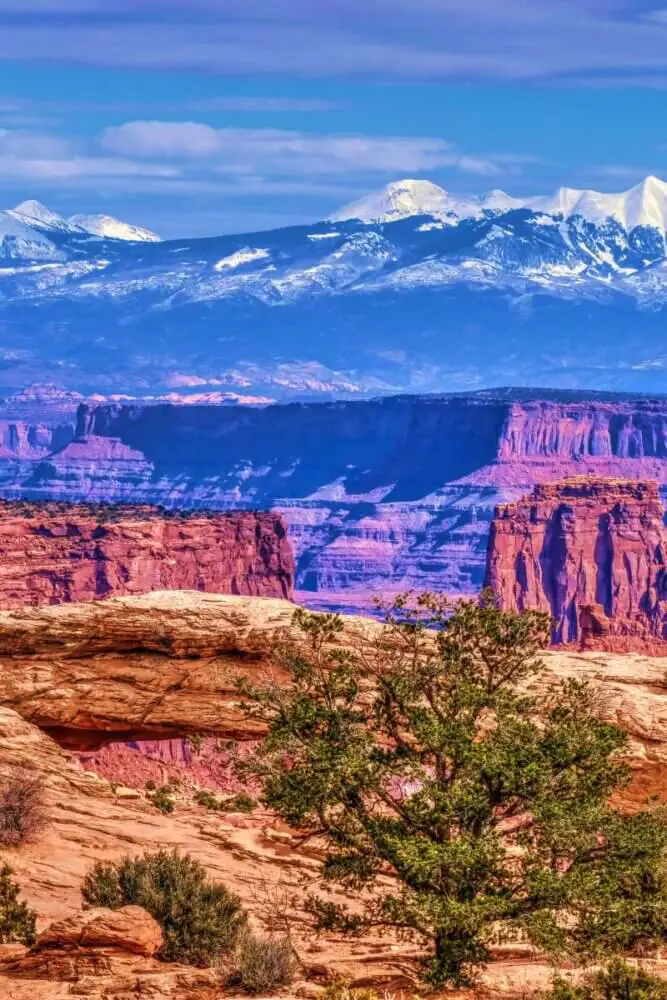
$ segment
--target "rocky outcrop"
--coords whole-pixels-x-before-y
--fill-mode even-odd
[[[161,592],[139,597],[113,598],[103,602],[70,604],[0,613],[0,701],[57,737],[61,743],[81,750],[109,742],[168,738],[191,733],[252,740],[262,732],[257,723],[249,723],[238,706],[237,676],[262,669],[275,630],[290,628],[295,606],[285,600],[253,599],[189,592]],[[353,619],[357,633],[377,626],[362,619]]]
[[[536,487],[528,497],[498,509],[492,526],[488,554],[486,581],[504,608],[521,611],[530,608],[548,613],[554,621],[554,640],[618,648],[651,648],[667,640],[667,531],[657,483],[581,477]]]
[[[257,512],[177,513],[149,507],[119,507],[0,501],[0,608],[9,609],[31,605],[52,604],[168,589],[183,589],[259,596],[292,597],[293,561],[284,523],[278,514]]]

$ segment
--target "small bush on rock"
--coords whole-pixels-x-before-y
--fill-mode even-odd
[[[225,810],[233,812],[241,812],[248,813],[253,812],[257,804],[253,798],[244,793],[240,793],[232,798],[225,801],[224,806]]]
[[[585,982],[579,985],[575,985],[559,979],[544,1000],[667,1000],[667,982],[657,978],[642,969],[632,967],[621,961],[616,960],[607,969],[598,972],[587,978]]]
[[[202,967],[212,966],[219,957],[232,951],[246,925],[247,918],[238,898],[221,884],[208,881],[205,868],[188,855],[158,851],[133,859],[128,857],[115,864],[97,863],[86,876],[82,891],[85,902],[91,906],[102,906],[115,909],[132,904],[143,906],[161,926],[165,943],[158,955],[159,959]]]
[[[4,863],[0,868],[0,944],[19,942],[29,946],[33,944],[36,938],[36,913],[23,902],[19,901],[19,888],[11,879],[12,869]]]
[[[17,847],[29,841],[38,833],[44,822],[43,787],[40,779],[20,771],[16,771],[0,781],[0,847],[8,848]]]
[[[200,805],[212,811],[220,811],[223,807],[221,802],[210,792],[206,790],[200,790],[195,795],[195,802]]]
[[[170,785],[164,785],[147,796],[154,807],[164,814],[170,814],[174,812],[175,805],[173,797],[173,787]]]
[[[251,994],[261,994],[268,993],[280,987],[290,985],[293,981],[296,970],[296,964],[291,944],[286,937],[264,937],[247,933],[241,938],[238,955],[238,977],[244,989]]]

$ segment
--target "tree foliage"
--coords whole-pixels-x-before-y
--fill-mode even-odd
[[[36,912],[30,908],[25,902],[19,900],[20,891],[17,885],[12,880],[12,869],[3,863],[0,867],[0,944],[17,942],[27,945],[32,945],[36,938]]]
[[[413,600],[406,596],[386,610],[387,628],[372,628],[348,649],[341,646],[342,621],[335,616],[295,612],[301,639],[276,638],[274,665],[292,681],[254,687],[242,681],[247,713],[268,723],[269,733],[247,770],[263,781],[265,803],[307,835],[324,837],[323,889],[341,887],[355,897],[356,906],[340,905],[329,892],[311,896],[308,903],[319,928],[360,934],[368,927],[391,928],[428,945],[425,977],[434,985],[470,983],[498,938],[521,935],[553,955],[597,956],[663,938],[667,924],[667,896],[662,861],[667,841],[667,826],[659,809],[624,816],[609,805],[610,796],[628,780],[620,758],[627,742],[623,731],[599,717],[594,690],[573,679],[536,695],[528,692],[542,669],[538,651],[548,643],[549,618],[531,611],[521,615],[500,611],[489,598],[453,606],[429,594]]]

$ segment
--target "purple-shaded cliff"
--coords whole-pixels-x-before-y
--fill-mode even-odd
[[[468,395],[387,397],[383,399],[276,405],[263,408],[159,405],[82,405],[73,437],[46,454],[18,464],[0,458],[0,495],[160,503],[168,507],[211,508],[271,508],[284,514],[297,560],[297,590],[308,592],[314,602],[359,609],[373,593],[413,587],[472,593],[482,585],[489,529],[496,504],[520,498],[537,484],[579,474],[634,479],[651,479],[667,485],[667,400],[537,390],[491,390]]]
[[[662,653],[667,649],[667,539],[662,502],[655,482],[580,477],[536,486],[532,493],[516,502],[498,507],[491,529],[485,583],[492,588],[502,608],[519,611],[534,609],[548,613],[554,621],[554,641],[616,649],[645,649],[659,646]]]

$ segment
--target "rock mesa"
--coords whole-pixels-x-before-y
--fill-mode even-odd
[[[254,511],[206,512],[173,512],[150,506],[117,506],[0,501],[0,608],[17,609],[26,605],[54,604],[171,589],[285,598],[291,598],[294,572],[293,556],[281,515]]]
[[[493,590],[504,608],[521,611],[531,608],[549,613],[554,621],[554,640],[610,649],[667,652],[667,532],[657,483],[589,477],[576,477],[556,483],[537,485],[530,495],[518,501],[498,507],[492,525],[487,560],[486,582]]]

